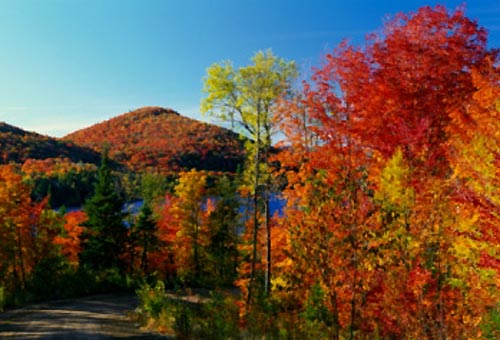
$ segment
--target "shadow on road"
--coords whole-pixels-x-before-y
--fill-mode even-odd
[[[0,314],[0,339],[7,339],[165,339],[165,337],[141,330],[126,318],[126,313],[135,309],[138,303],[137,297],[132,294],[112,294],[76,299],[59,301],[30,306],[10,311]]]

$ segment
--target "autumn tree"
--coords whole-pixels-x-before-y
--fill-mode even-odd
[[[7,284],[7,288],[20,287],[21,289],[26,286],[27,276],[33,266],[30,260],[31,254],[29,250],[33,245],[33,239],[30,227],[32,206],[30,196],[30,188],[23,183],[21,173],[17,171],[13,165],[0,166],[0,193],[1,201],[0,220],[1,256],[2,260],[0,266],[3,287]]]
[[[340,339],[343,331],[347,329],[354,332],[361,322],[360,312],[371,272],[364,267],[365,253],[365,242],[364,237],[372,227],[373,205],[370,198],[371,189],[367,179],[367,170],[365,165],[369,160],[346,130],[343,112],[339,110],[338,101],[334,98],[320,102],[314,97],[308,104],[308,113],[322,118],[322,127],[315,132],[323,142],[310,151],[302,154],[301,158],[290,157],[290,152],[284,152],[279,158],[289,180],[284,195],[287,201],[283,223],[288,230],[293,271],[283,277],[286,281],[284,285],[296,295],[298,302],[319,288],[324,296],[324,302],[331,314],[331,325],[328,337],[334,339]],[[294,150],[297,139],[288,147]]]
[[[52,242],[58,234],[60,221],[56,212],[48,209],[47,199],[37,202],[31,200],[31,186],[23,180],[23,175],[15,165],[5,165],[0,167],[0,286],[5,287],[8,294],[15,291],[20,292],[32,287],[34,276],[44,260],[56,258],[59,256],[58,248]]]
[[[124,202],[118,193],[116,185],[109,164],[109,159],[105,153],[98,171],[98,180],[95,187],[95,192],[93,196],[85,202],[84,209],[88,219],[83,225],[85,229],[83,233],[82,245],[83,249],[80,255],[81,263],[95,269],[123,268],[123,264],[120,256],[123,251],[127,233],[123,220],[125,215],[122,211]]]
[[[402,148],[404,155],[416,169],[442,176],[447,175],[446,146],[447,135],[446,128],[450,121],[449,108],[459,99],[465,101],[470,99],[474,89],[470,72],[472,68],[480,66],[488,52],[486,45],[486,31],[464,15],[463,8],[449,13],[442,5],[434,8],[424,6],[416,12],[407,14],[400,13],[387,23],[381,31],[371,35],[364,48],[354,47],[344,42],[333,53],[326,56],[327,61],[316,80],[327,86],[338,85],[345,108],[352,116],[353,132],[367,147],[380,153],[386,160],[392,156],[397,148]]]
[[[215,63],[207,69],[207,75],[204,81],[204,92],[208,95],[202,100],[201,111],[231,124],[232,129],[237,129],[249,138],[246,147],[247,156],[245,168],[245,182],[249,192],[252,196],[253,221],[252,252],[249,296],[249,300],[256,275],[256,264],[258,260],[257,243],[257,237],[261,224],[258,217],[263,215],[263,226],[266,231],[266,255],[267,263],[264,283],[265,291],[269,293],[271,276],[271,232],[269,222],[269,200],[271,181],[269,171],[269,161],[273,135],[276,131],[273,116],[277,99],[286,94],[297,75],[295,64],[274,56],[271,51],[255,53],[251,65],[235,69],[231,62]]]
[[[489,237],[495,218],[494,191],[497,176],[494,165],[497,158],[494,131],[478,121],[495,121],[495,71],[486,64],[494,64],[497,54],[486,49],[486,31],[466,17],[461,9],[451,12],[440,6],[423,8],[413,13],[396,15],[381,31],[370,36],[363,48],[353,47],[345,42],[326,58],[326,63],[314,73],[311,82],[305,84],[301,97],[284,108],[284,120],[290,130],[290,148],[300,151],[299,158],[288,152],[280,159],[288,177],[286,221],[290,236],[297,289],[303,292],[318,283],[324,294],[325,304],[333,316],[330,338],[355,338],[357,334],[395,338],[476,338],[479,334],[478,324],[485,307],[499,300],[494,291],[497,261],[496,240]],[[319,143],[311,148],[306,135],[318,137]]]
[[[174,189],[176,197],[175,203],[170,210],[170,213],[174,215],[174,221],[178,223],[178,231],[175,236],[174,242],[175,246],[175,257],[178,268],[179,277],[187,282],[191,281],[197,284],[201,282],[206,256],[205,246],[207,245],[206,215],[204,209],[204,205],[206,201],[206,182],[207,178],[206,173],[194,170],[187,172],[181,172],[179,175],[179,180]]]
[[[452,119],[450,112],[459,102],[466,103],[470,101],[475,91],[471,69],[482,68],[489,53],[486,47],[486,32],[473,21],[465,17],[461,9],[451,12],[438,5],[434,8],[424,7],[414,13],[396,15],[380,33],[374,34],[363,49],[343,45],[330,55],[321,75],[322,84],[333,81],[340,87],[343,109],[349,113],[350,132],[372,156],[371,175],[379,189],[383,188],[383,176],[376,180],[376,173],[389,164],[394,157],[402,157],[401,168],[394,167],[392,171],[404,171],[404,187],[390,193],[398,198],[387,196],[382,205],[379,241],[390,235],[396,238],[388,251],[399,265],[388,267],[385,272],[395,274],[392,283],[389,275],[385,276],[384,296],[401,295],[399,286],[404,279],[409,290],[403,294],[409,299],[401,303],[408,308],[394,310],[391,316],[385,315],[384,331],[406,334],[413,337],[432,337],[439,338],[456,337],[466,331],[473,331],[466,322],[450,318],[460,301],[461,288],[453,287],[452,268],[457,268],[452,249],[458,244],[471,241],[456,238],[453,228],[471,217],[457,218],[452,197],[454,190],[449,177],[452,172],[449,155],[450,127]],[[394,300],[387,300],[384,306],[394,306]],[[412,198],[402,193],[414,191]],[[402,156],[396,155],[400,148]]]
[[[66,257],[70,265],[77,268],[79,264],[79,255],[81,251],[81,239],[80,237],[84,229],[81,225],[88,219],[83,211],[76,211],[72,212],[64,213],[64,223],[62,232],[54,238],[53,243],[61,247],[61,254]]]
[[[157,230],[158,246],[150,255],[150,265],[153,270],[157,271],[160,278],[170,284],[176,283],[178,276],[178,263],[175,256],[177,249],[176,242],[178,233],[180,229],[180,222],[178,216],[174,212],[178,199],[174,194],[166,193],[163,204],[157,208],[158,212]]]

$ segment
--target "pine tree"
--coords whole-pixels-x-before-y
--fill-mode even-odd
[[[141,209],[137,218],[137,221],[133,228],[131,235],[141,250],[140,268],[143,273],[148,274],[149,272],[148,253],[154,250],[158,244],[157,229],[157,225],[153,215],[153,212],[148,203],[145,202]]]
[[[238,232],[241,223],[239,211],[240,203],[236,195],[236,187],[227,177],[223,177],[217,182],[216,192],[219,197],[215,205],[214,211],[209,214],[208,222],[210,233],[210,242],[207,248],[208,256],[211,269],[211,274],[214,278],[214,282],[218,285],[232,285],[237,276],[237,269],[239,256],[238,249]]]
[[[86,228],[83,235],[83,250],[81,254],[81,263],[91,268],[100,270],[114,268],[123,269],[123,261],[119,258],[123,250],[127,235],[127,230],[123,222],[123,220],[126,214],[122,212],[124,202],[118,193],[114,178],[110,168],[107,153],[105,153],[98,171],[98,178],[94,195],[84,203],[84,210],[88,217],[84,225]]]

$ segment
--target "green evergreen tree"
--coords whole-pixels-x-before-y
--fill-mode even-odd
[[[240,221],[241,217],[239,213],[240,202],[238,200],[235,185],[227,177],[223,177],[217,182],[216,189],[216,194],[219,198],[216,204],[215,209],[209,216],[210,239],[210,243],[207,248],[208,256],[212,271],[211,273],[217,286],[232,285],[237,276],[237,270],[239,253],[237,248],[238,244],[238,231],[241,226]]]
[[[131,237],[135,244],[141,248],[141,263],[140,267],[142,272],[145,274],[149,274],[148,253],[154,250],[158,244],[157,231],[157,225],[153,215],[153,212],[148,203],[146,201],[142,207],[137,218],[137,221],[132,230]]]
[[[119,258],[124,249],[125,242],[127,237],[127,230],[123,222],[125,214],[122,210],[124,202],[118,193],[116,182],[109,165],[109,159],[105,151],[98,173],[98,178],[95,187],[95,192],[93,196],[84,203],[84,210],[88,218],[84,225],[86,229],[83,235],[83,249],[81,255],[81,263],[93,269],[101,270],[113,268],[123,269],[123,261]]]

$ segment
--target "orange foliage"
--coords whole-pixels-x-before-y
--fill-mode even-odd
[[[279,159],[287,179],[285,218],[283,222],[289,233],[293,273],[285,282],[301,302],[316,282],[325,294],[325,304],[333,316],[332,338],[353,337],[355,332],[375,337],[416,338],[477,338],[480,333],[479,324],[487,309],[500,301],[498,292],[500,256],[497,213],[500,202],[500,152],[498,99],[500,95],[496,53],[486,50],[486,32],[459,10],[449,14],[443,7],[424,7],[410,15],[400,14],[386,24],[383,31],[370,37],[365,48],[356,48],[344,43],[332,54],[327,56],[327,63],[313,74],[312,84],[305,83],[302,94],[293,102],[281,104],[281,118],[288,141]]]
[[[64,229],[64,235],[59,235],[54,238],[53,243],[61,246],[61,253],[67,258],[69,262],[72,266],[77,267],[79,262],[79,254],[81,250],[81,244],[80,236],[84,229],[81,225],[87,220],[86,214],[82,211],[73,211],[65,214],[64,218],[65,222],[63,227]]]
[[[57,219],[54,212],[45,210],[46,200],[39,203],[32,202],[30,197],[31,189],[23,180],[21,173],[12,165],[0,166],[0,260],[0,284],[9,288],[16,287],[24,288],[27,278],[32,271],[38,261],[54,254],[55,249],[51,246],[52,240],[56,234]]]
[[[202,262],[206,260],[205,247],[209,244],[207,220],[214,207],[213,201],[205,197],[207,173],[203,172],[193,171],[180,173],[179,182],[175,188],[175,196],[167,195],[165,201],[159,213],[160,217],[158,224],[158,237],[162,245],[158,251],[151,253],[151,260],[152,266],[161,272],[169,279],[178,278],[182,280],[199,280],[202,272]]]
[[[177,218],[173,213],[173,207],[176,203],[177,197],[167,194],[165,198],[165,202],[158,211],[159,218],[157,226],[158,228],[158,238],[162,244],[157,250],[150,253],[148,259],[151,269],[158,271],[162,278],[171,281],[177,277],[177,264],[175,258],[175,241],[177,237],[177,234],[180,229],[180,223]]]

